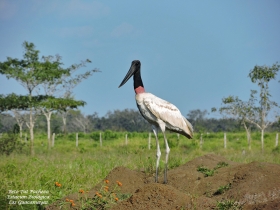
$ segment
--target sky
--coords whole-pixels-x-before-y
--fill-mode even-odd
[[[0,0],[0,62],[4,62],[8,57],[23,59],[23,51],[22,43],[26,41],[34,43],[41,56],[60,54],[65,68],[88,58],[93,62],[78,71],[81,73],[96,68],[100,71],[78,85],[74,90],[75,99],[86,101],[87,105],[81,108],[82,113],[88,115],[97,112],[99,116],[103,116],[109,111],[128,109],[137,109],[133,87],[133,79],[129,80],[123,87],[117,88],[129,69],[132,60],[141,60],[141,74],[146,91],[151,93],[176,105],[185,117],[190,110],[198,109],[210,111],[212,107],[220,107],[222,98],[232,95],[237,96],[243,100],[248,100],[251,89],[258,90],[258,86],[250,81],[248,74],[255,65],[265,65],[270,66],[280,60],[280,1],[276,0],[220,0],[210,1],[198,0],[194,1],[186,0],[169,1],[165,0],[133,0],[121,0],[117,1],[107,0],[98,1],[86,0],[45,0]],[[8,94],[13,92],[19,94],[27,94],[26,90],[16,81],[12,79],[8,80],[4,75],[0,75],[0,94]],[[280,104],[280,71],[276,80],[270,83],[272,99]]]

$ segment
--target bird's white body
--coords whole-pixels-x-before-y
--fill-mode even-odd
[[[162,124],[163,126],[169,130],[189,136],[192,136],[192,130],[193,130],[192,126],[181,113],[178,108],[174,105],[150,93],[144,92],[145,93],[136,94],[135,98],[138,108],[142,115],[148,122],[157,127],[161,127]]]

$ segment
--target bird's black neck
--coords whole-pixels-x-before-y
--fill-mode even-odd
[[[141,76],[140,71],[140,70],[136,72],[133,77],[134,81],[134,89],[136,94],[145,92],[144,87]]]

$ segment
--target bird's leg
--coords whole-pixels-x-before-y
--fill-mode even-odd
[[[155,128],[153,128],[153,130],[156,140],[157,151],[156,156],[157,160],[156,161],[156,170],[155,181],[157,184],[158,180],[158,174],[159,162],[161,154],[159,143],[159,141],[157,135],[157,129]]]
[[[167,139],[165,135],[165,132],[163,132],[164,139],[165,143],[166,153],[165,164],[164,179],[164,184],[167,184],[167,175],[168,161],[169,154],[170,150]]]

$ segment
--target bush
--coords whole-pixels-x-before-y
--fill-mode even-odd
[[[93,132],[90,134],[90,138],[96,141],[98,141],[100,138],[100,132]]]
[[[78,135],[79,138],[84,138],[85,137],[85,133],[81,132],[79,132]]]
[[[76,134],[74,133],[70,133],[72,134],[68,134],[68,140],[74,141],[75,139],[76,141]]]
[[[107,130],[103,133],[102,138],[105,140],[109,140],[118,139],[118,133],[116,132],[112,132],[111,130]]]
[[[22,151],[24,144],[25,143],[21,143],[18,139],[18,135],[14,134],[7,134],[0,137],[0,154],[4,154],[9,155],[13,152],[15,151],[19,152],[23,152]]]

